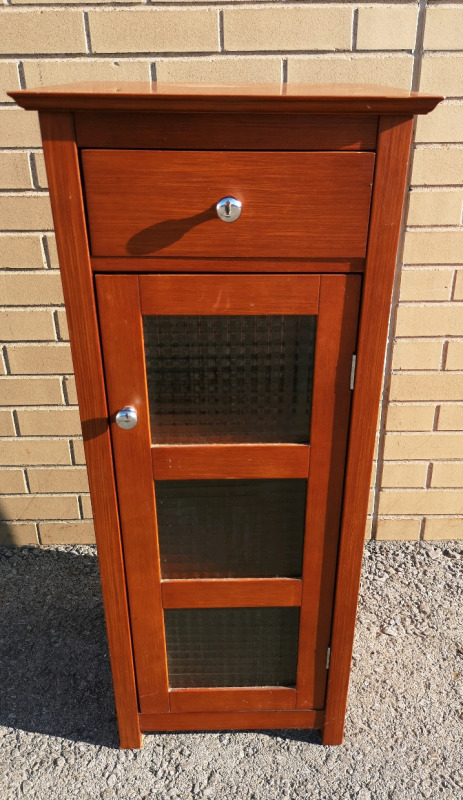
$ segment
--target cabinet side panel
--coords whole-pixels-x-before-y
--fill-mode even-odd
[[[323,744],[338,744],[342,742],[358,595],[371,470],[390,308],[390,301],[393,284],[412,131],[412,118],[400,116],[384,116],[380,121],[369,239],[357,356],[357,368],[351,422],[340,547],[339,551],[329,674]]]
[[[91,270],[87,243],[77,148],[75,143],[72,115],[59,112],[41,112],[40,120],[66,307],[77,388],[97,541],[104,605],[110,652],[121,746],[129,748],[141,747],[141,742],[125,582],[106,402]]]

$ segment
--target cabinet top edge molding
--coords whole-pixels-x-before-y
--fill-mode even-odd
[[[308,113],[425,114],[433,110],[443,97],[382,86],[355,84],[187,84],[136,82],[87,82],[28,89],[10,92],[10,96],[24,109],[69,111],[82,110],[161,111],[252,111],[256,112],[275,111],[290,113]]]

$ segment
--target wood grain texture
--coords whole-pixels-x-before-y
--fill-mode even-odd
[[[350,383],[352,356],[355,352],[361,284],[361,276],[323,276],[321,280],[320,311],[317,330],[311,432],[311,461],[309,473],[303,571],[303,591],[299,643],[297,690],[297,708],[320,708],[324,706],[327,673],[326,666],[327,648],[330,642],[333,592],[336,564],[351,396]]]
[[[308,476],[310,447],[306,445],[291,444],[287,445],[259,444],[236,444],[234,445],[157,445],[151,448],[152,458],[153,476],[156,480],[229,479],[277,478],[304,478]]]
[[[313,315],[318,313],[319,292],[320,278],[315,275],[284,276],[276,275],[267,276],[243,275],[153,275],[139,277],[142,314],[161,315],[254,315],[258,314],[269,315],[302,314]]]
[[[40,120],[61,272],[85,448],[98,552],[102,590],[119,728],[121,747],[136,748],[141,746],[141,735],[138,720],[138,710],[124,570],[105,391],[91,269],[87,244],[77,148],[75,144],[72,117],[65,113],[41,113]]]
[[[163,607],[167,609],[194,608],[263,607],[275,607],[300,606],[302,585],[300,580],[287,578],[242,578],[240,579],[207,579],[163,580],[162,585]]]
[[[162,113],[147,113],[140,115],[116,112],[77,112],[75,116],[76,135],[79,147],[150,149],[239,150],[273,151],[282,150],[375,150],[378,121],[378,116],[367,116],[360,118],[354,115],[335,116],[300,114],[255,113],[233,114],[209,112],[206,120],[202,113]]]
[[[176,258],[150,257],[125,257],[121,258],[113,257],[91,257],[91,263],[93,272],[128,273],[154,273],[158,272],[181,273],[308,273],[361,273],[364,269],[364,259],[327,259],[323,260],[303,259],[263,259],[257,258],[235,259],[207,258],[209,259],[193,258],[184,259]]]
[[[365,253],[374,162],[374,153],[342,152],[298,153],[294,152],[254,153],[234,152],[231,157],[227,152],[107,150],[82,150],[82,161],[92,254],[96,256],[141,256],[158,255],[185,256],[317,258],[363,257]],[[225,196],[234,196],[243,203],[242,216],[232,224],[218,219],[215,206]]]
[[[295,709],[296,693],[294,689],[283,687],[269,687],[257,688],[239,687],[241,688],[171,689],[169,693],[171,711],[175,713],[190,712],[212,712],[281,710]]]
[[[322,727],[324,718],[323,712],[310,710],[300,711],[262,711],[183,713],[157,714],[139,714],[140,729],[145,732],[163,731],[242,730],[289,729],[318,729]]]
[[[390,306],[408,165],[412,130],[412,119],[404,117],[384,117],[380,124],[375,181],[357,357],[357,369],[351,421],[342,524],[336,586],[332,639],[332,650],[326,701],[326,716],[323,737],[324,744],[336,744],[342,742],[352,650],[368,500],[371,467],[373,456]]]
[[[154,488],[151,474],[149,421],[144,358],[142,343],[142,320],[139,301],[138,280],[136,276],[96,276],[96,282],[106,381],[124,550],[136,672],[141,712],[168,711],[168,688],[164,630]],[[115,423],[115,413],[127,404],[137,408],[138,424],[131,430],[120,429]]]
[[[381,113],[398,114],[414,114],[429,113],[443,97],[381,86],[344,84],[238,84],[223,85],[189,84],[165,84],[145,82],[87,82],[11,92],[10,96],[22,107],[30,109],[91,110],[198,112],[254,112],[333,114],[355,113],[368,115]]]

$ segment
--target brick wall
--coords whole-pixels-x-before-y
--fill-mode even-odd
[[[7,0],[1,18],[0,53],[0,86],[3,90],[85,80],[235,81],[366,82],[444,93],[449,99],[432,114],[417,121],[402,269],[398,271],[392,314],[367,536],[385,539],[439,539],[463,537],[463,228],[461,224],[463,160],[463,6],[433,1],[374,3],[207,2],[157,3],[56,0]],[[91,514],[72,369],[38,126],[35,115],[15,108],[4,93],[0,95],[0,237],[0,338],[3,344],[0,360],[0,490],[0,541],[14,544],[93,542]]]

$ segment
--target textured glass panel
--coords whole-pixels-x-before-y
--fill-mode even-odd
[[[310,416],[316,324],[316,316],[282,316],[144,316],[144,333],[152,438],[154,443],[267,442],[309,443]]]
[[[299,607],[282,608],[237,608],[173,609],[165,610],[165,620],[169,682],[171,687],[258,686],[295,686],[296,677],[299,618]]]
[[[164,578],[222,577],[301,577],[307,481],[303,479],[249,480],[156,481],[156,497],[162,573]]]

